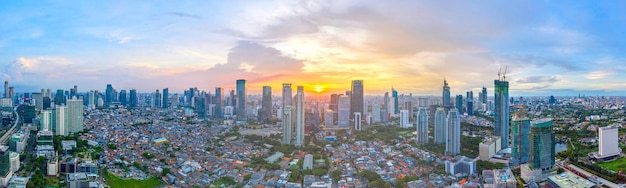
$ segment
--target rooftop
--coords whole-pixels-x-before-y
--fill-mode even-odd
[[[570,172],[566,171],[566,172],[559,174],[551,176],[547,179],[560,187],[581,188],[588,188],[593,187],[596,185],[590,181],[576,175]]]

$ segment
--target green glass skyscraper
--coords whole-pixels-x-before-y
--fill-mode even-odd
[[[236,93],[237,97],[236,104],[236,111],[237,119],[240,120],[246,120],[246,94],[247,96],[246,90],[247,86],[246,85],[246,80],[242,79],[238,79],[240,80],[236,80]]]
[[[509,92],[508,94],[509,87],[509,83],[503,79],[498,80],[494,80],[495,89],[494,92],[495,110],[494,108],[495,113],[494,122],[494,134],[501,137],[501,148],[509,148],[509,139],[508,141],[509,135]]]
[[[529,137],[531,124],[530,119],[526,118],[521,118],[515,117],[511,123],[511,151],[512,159],[509,163],[514,166],[528,162],[529,155],[530,151],[530,144]]]

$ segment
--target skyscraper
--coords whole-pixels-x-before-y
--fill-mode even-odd
[[[272,96],[271,87],[269,86],[263,86],[263,91],[260,117],[261,122],[266,124],[270,122],[270,119],[272,115]]]
[[[443,93],[443,106],[449,106],[451,105],[450,96],[450,88],[446,80],[444,78]]]
[[[52,127],[51,127],[54,123],[52,120],[52,111],[48,110],[42,110],[40,114],[40,129],[43,130],[47,131],[52,130]]]
[[[363,126],[362,125],[362,121],[358,120],[361,119],[362,119],[362,114],[359,112],[355,112],[354,115],[355,119],[354,124],[354,130],[360,130],[358,131],[362,130]]]
[[[65,106],[60,105],[56,105],[54,109],[52,109],[54,126],[53,127],[53,131],[56,135],[60,135],[67,136],[69,131],[68,132],[67,121],[67,107]]]
[[[341,95],[337,94],[331,94],[330,99],[329,109],[333,110],[332,111],[332,115],[333,119],[332,118],[333,125],[336,125],[338,120],[338,112],[339,96]]]
[[[387,118],[388,114],[391,110],[390,107],[390,103],[389,92],[385,92],[383,100],[383,113],[381,115],[382,122],[387,122]]]
[[[467,109],[466,107],[468,115],[472,115],[473,113],[473,107],[474,102],[473,93],[472,91],[469,91],[466,93],[467,97],[466,99],[467,103]]]
[[[361,113],[362,116],[364,113],[364,101],[363,84],[363,80],[353,80],[351,86],[351,92],[350,99],[351,97],[350,104],[351,104],[350,113],[353,116],[357,112]],[[353,117],[354,121],[362,121],[362,117],[361,119],[357,119]]]
[[[292,90],[291,83],[283,83],[282,96],[282,107],[283,111],[282,114],[283,140],[282,138],[283,144],[291,144],[292,134],[292,111],[291,107],[292,103]]]
[[[236,109],[237,119],[240,120],[246,120],[246,88],[247,88],[246,84],[246,80],[242,79],[238,79],[240,80],[236,80],[236,88],[237,96]]]
[[[56,105],[60,105],[65,104],[64,101],[65,97],[64,95],[64,91],[62,89],[58,89],[56,92],[54,99],[54,104]]]
[[[222,88],[220,87],[216,87],[215,90],[215,99],[214,101],[216,105],[215,106],[215,111],[214,113],[217,118],[222,118],[223,116],[222,110],[224,103],[224,92]]]
[[[595,155],[596,159],[600,159],[601,161],[610,160],[614,158],[619,156],[622,152],[621,148],[619,146],[619,131],[618,127],[614,126],[608,126],[604,127],[600,127],[598,130],[598,135],[599,137],[598,142],[598,146],[599,152]]]
[[[40,110],[43,110],[43,94],[41,93],[32,93],[32,98],[35,102],[35,107]]]
[[[445,132],[446,128],[446,115],[444,110],[445,109],[440,107],[436,109],[434,123],[434,142],[437,144],[441,144],[446,143],[446,138],[445,140],[446,134]]]
[[[521,170],[521,177],[528,182],[539,182],[548,178],[548,177],[554,169],[555,159],[555,135],[552,129],[552,119],[539,119],[531,122],[530,135],[530,155],[528,164],[522,165]]]
[[[133,108],[137,107],[138,103],[138,99],[137,92],[135,89],[131,89],[129,95],[129,104],[131,108]]]
[[[350,120],[350,97],[342,95],[341,94],[338,98],[338,110],[337,114],[338,114],[337,124],[339,128],[349,128]]]
[[[113,95],[113,88],[111,84],[107,84],[105,94],[105,106],[108,107],[112,104],[114,96]]]
[[[419,109],[417,113],[417,136],[416,140],[418,145],[422,144],[426,144],[429,142],[428,135],[428,116],[427,109],[423,107]]]
[[[373,123],[377,123],[381,122],[381,108],[379,104],[375,103],[376,104],[372,104],[372,119]]]
[[[457,95],[456,98],[455,102],[455,106],[457,110],[459,113],[463,113],[463,96],[461,95]]]
[[[409,114],[408,110],[400,110],[400,115],[399,119],[400,123],[400,126],[405,128],[412,127],[412,125],[409,120]]]
[[[163,107],[161,106],[162,98],[161,100],[161,95],[158,89],[156,89],[154,94],[153,97],[153,103],[152,107],[156,108]]]
[[[488,98],[487,88],[485,87],[483,87],[482,90],[481,102],[483,103],[487,103],[487,96]]]
[[[530,150],[530,143],[529,138],[531,123],[530,119],[525,117],[521,117],[515,116],[511,124],[511,152],[512,158],[510,164],[514,166],[528,162]]]
[[[119,100],[121,105],[123,106],[127,106],[128,102],[126,90],[121,90],[119,93]]]
[[[447,120],[446,133],[447,137],[446,146],[446,154],[454,156],[460,154],[460,137],[461,133],[460,124],[460,119],[458,111],[455,109],[451,109],[448,113]]]
[[[296,122],[295,124],[296,128],[296,139],[294,144],[297,146],[301,146],[303,145],[304,135],[305,115],[304,110],[305,110],[304,105],[305,105],[304,100],[304,93],[303,86],[297,86],[297,92],[295,98],[295,104],[296,110],[295,108]]]
[[[165,109],[169,107],[169,90],[168,88],[164,88],[162,91],[162,102],[161,107]]]
[[[76,98],[78,97],[72,97],[74,98],[68,100],[67,103],[66,113],[67,115],[66,122],[67,120],[67,132],[70,133],[74,133],[79,132],[83,130],[83,122],[84,124],[83,115],[83,106],[82,99]]]
[[[508,142],[509,134],[509,102],[508,89],[509,83],[503,79],[494,81],[495,88],[494,89],[495,112],[494,123],[494,134],[501,137],[501,148],[509,148]]]
[[[392,91],[393,103],[394,107],[393,105],[393,112],[394,114],[398,114],[399,113],[398,106],[398,93],[392,86]]]
[[[9,94],[9,85],[8,81],[5,80],[4,85],[4,97],[2,98],[11,98]]]

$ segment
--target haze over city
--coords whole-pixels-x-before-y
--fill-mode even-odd
[[[443,78],[447,79],[455,94],[488,86],[490,93],[498,72],[507,67],[507,77],[511,84],[511,95],[622,95],[626,90],[624,82],[626,67],[624,61],[625,27],[626,15],[624,2],[606,1],[579,1],[564,3],[549,1],[486,1],[480,2],[432,1],[241,1],[233,2],[213,1],[155,2],[133,1],[52,1],[18,2],[0,2],[0,61],[4,80],[10,80],[18,92],[32,92],[44,88],[68,88],[76,84],[86,90],[102,89],[108,82],[119,88],[133,88],[146,93],[157,88],[169,87],[171,91],[179,93],[190,86],[210,90],[215,87],[234,88],[235,79],[247,79],[250,93],[260,93],[263,84],[277,88],[285,81],[305,86],[306,92],[327,94],[346,90],[350,84],[349,80],[365,80],[365,95],[381,95],[392,87],[404,93],[419,95],[438,95]]]

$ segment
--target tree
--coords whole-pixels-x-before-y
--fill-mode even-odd
[[[312,172],[313,175],[318,176],[322,176],[328,173],[327,172],[325,169],[316,168],[318,169],[314,169]]]
[[[335,170],[331,172],[331,176],[333,179],[333,181],[337,182],[339,180],[342,173],[342,172],[338,170]]]
[[[168,168],[164,168],[161,173],[161,176],[164,176],[170,173],[170,169]]]

